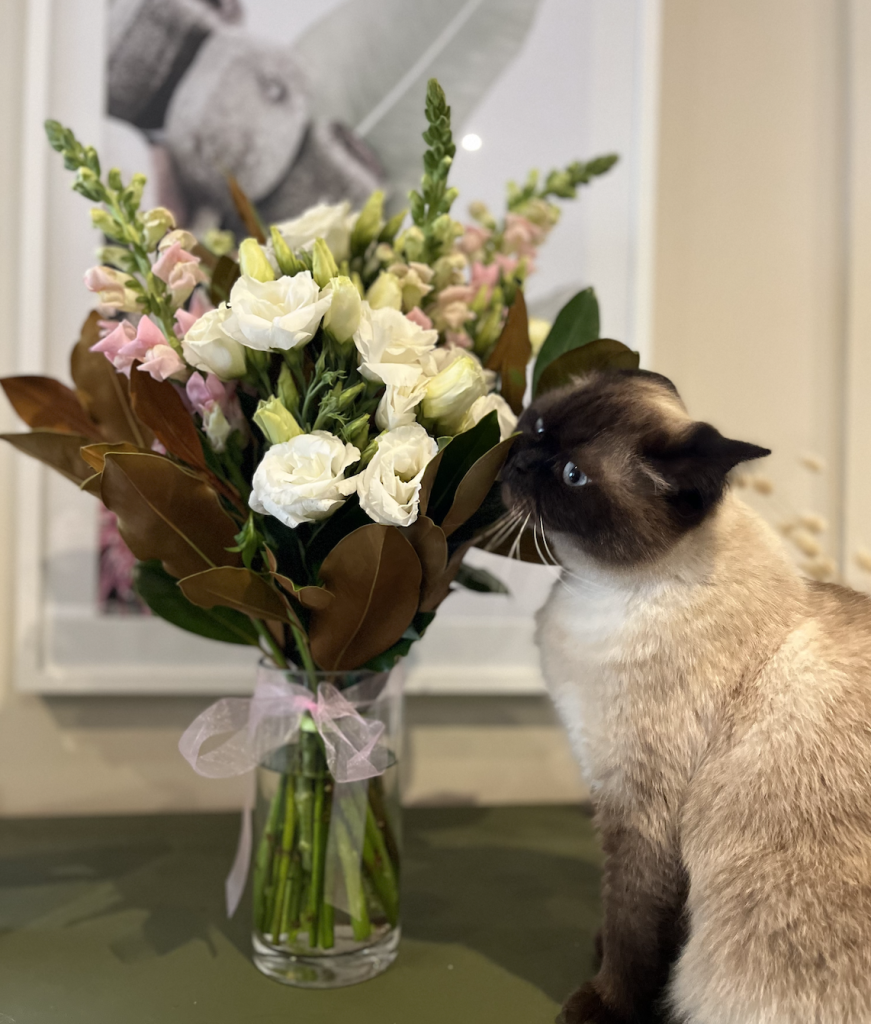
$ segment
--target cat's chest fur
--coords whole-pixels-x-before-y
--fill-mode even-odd
[[[668,631],[670,616],[663,596],[616,584],[586,582],[564,575],[554,586],[549,598],[537,617],[537,639],[545,679],[594,798],[649,802],[652,786],[666,800],[674,799],[688,776],[705,739],[699,711],[687,697],[686,667],[675,657]]]

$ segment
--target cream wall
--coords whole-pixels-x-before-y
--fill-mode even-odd
[[[739,436],[767,444],[777,452],[765,471],[775,482],[774,499],[787,508],[816,508],[833,523],[831,550],[838,549],[841,482],[845,226],[844,20],[841,0],[664,0],[662,78],[653,343],[655,367],[675,378],[692,411]],[[0,814],[82,813],[237,806],[240,787],[200,781],[179,761],[176,738],[203,702],[187,699],[40,699],[11,691],[11,523],[13,476],[10,452],[0,451],[0,586]],[[431,698],[412,705],[408,795],[417,801],[576,798],[583,792],[561,734],[544,704],[531,700],[443,704]],[[24,3],[12,0],[0,5],[0,302],[7,328],[0,336],[0,372],[11,372],[13,338],[8,311],[15,309],[18,151]],[[806,473],[796,459],[807,450],[822,454],[829,468],[822,476]],[[0,401],[2,429],[16,429],[4,403]]]

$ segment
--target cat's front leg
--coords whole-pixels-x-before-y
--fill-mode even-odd
[[[660,1021],[659,1004],[672,965],[683,941],[683,909],[687,881],[676,850],[656,844],[622,821],[609,821],[599,818],[606,858],[603,880],[602,964],[595,978],[572,995],[566,1003],[559,1019],[564,1024],[645,1024]]]

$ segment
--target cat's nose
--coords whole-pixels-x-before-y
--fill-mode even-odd
[[[518,473],[526,474],[537,468],[541,463],[541,458],[538,452],[531,449],[520,449],[512,453],[511,464],[511,468]]]

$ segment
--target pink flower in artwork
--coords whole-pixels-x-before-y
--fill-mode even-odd
[[[207,279],[199,265],[200,259],[184,249],[178,241],[163,251],[152,267],[155,276],[167,283],[173,303],[180,304],[188,299],[196,286]]]
[[[425,330],[430,330],[433,326],[433,322],[430,317],[425,314],[418,306],[414,306],[406,315],[405,317]]]

